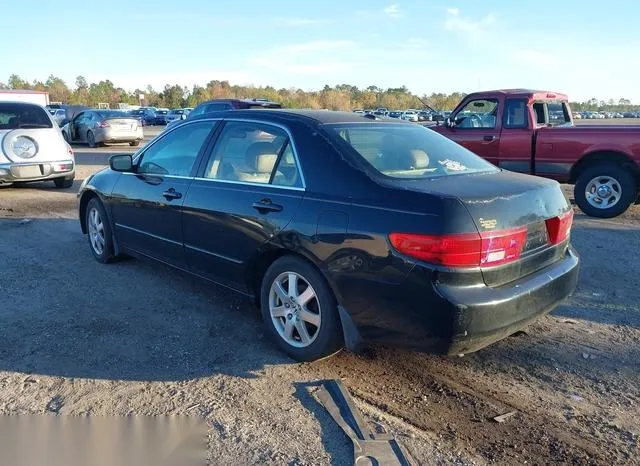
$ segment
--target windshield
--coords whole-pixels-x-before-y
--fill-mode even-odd
[[[402,178],[441,177],[450,175],[498,171],[496,167],[453,141],[431,130],[419,125],[387,124],[377,124],[336,124],[326,125],[362,157],[376,171],[389,177]]]
[[[53,128],[52,123],[45,110],[39,106],[23,103],[0,103],[0,130],[24,128]]]

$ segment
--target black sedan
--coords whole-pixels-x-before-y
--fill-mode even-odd
[[[207,114],[182,121],[133,155],[112,155],[109,167],[86,179],[80,190],[79,214],[82,231],[88,234],[90,251],[99,262],[108,263],[123,255],[150,258],[244,294],[259,304],[267,328],[283,349],[297,360],[313,360],[333,353],[345,346],[352,351],[374,342],[405,346],[425,351],[458,354],[472,352],[517,331],[537,317],[550,311],[576,288],[579,260],[569,241],[573,212],[555,181],[503,171],[426,127],[395,120],[377,121],[349,112],[270,110],[239,110]]]

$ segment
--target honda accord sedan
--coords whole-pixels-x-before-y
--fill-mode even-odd
[[[91,253],[99,262],[109,263],[124,255],[151,259],[244,294],[259,306],[268,331],[287,354],[298,360],[313,360],[332,354],[344,347],[355,351],[374,342],[454,355],[476,351],[513,333],[550,310],[575,290],[580,260],[570,244],[572,210],[556,181],[501,170],[426,127],[396,120],[374,120],[349,112],[273,110],[239,110],[208,114],[184,120],[132,155],[112,155],[108,167],[85,180],[78,195],[81,230],[87,234]]]

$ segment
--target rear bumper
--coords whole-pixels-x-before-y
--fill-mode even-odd
[[[471,353],[515,333],[537,318],[549,312],[573,293],[577,285],[579,270],[579,257],[570,245],[560,260],[534,273],[515,281],[499,287],[491,287],[484,285],[455,285],[442,282],[428,269],[415,265],[402,283],[393,285],[388,283],[350,283],[348,287],[341,288],[342,323],[345,331],[345,341],[349,349],[356,350],[369,343],[380,343],[404,347],[420,351],[450,355]]]
[[[579,259],[575,250],[569,247],[563,259],[534,274],[501,287],[460,288],[437,285],[435,290],[451,305],[452,319],[452,329],[451,336],[443,341],[443,352],[450,354],[463,354],[473,352],[515,333],[537,318],[548,313],[573,293],[577,285],[579,272]]]
[[[59,178],[63,177],[68,178],[75,176],[75,164],[73,160],[68,159],[57,161],[47,162],[15,163],[0,163],[0,184],[4,183],[25,182],[47,180]]]
[[[134,131],[117,131],[113,129],[108,128],[96,133],[96,142],[114,143],[117,142],[132,142],[138,140],[142,140],[144,136],[142,128],[138,126],[138,129]]]

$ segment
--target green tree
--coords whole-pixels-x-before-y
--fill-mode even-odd
[[[7,83],[10,89],[31,89],[31,85],[27,82],[29,81],[24,80],[17,75],[16,74],[12,74],[9,78]]]
[[[72,93],[63,80],[57,77],[50,75],[45,84],[50,96],[50,100],[54,102],[60,102],[67,103],[70,99]]]

